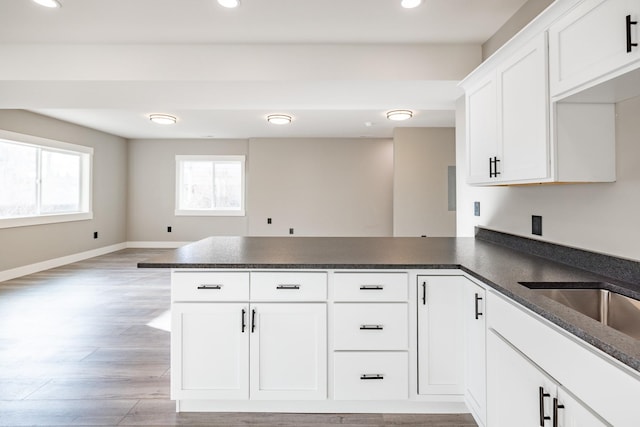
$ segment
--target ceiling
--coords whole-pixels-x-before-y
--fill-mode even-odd
[[[479,63],[480,45],[493,35],[527,0],[427,0],[417,9],[402,9],[398,0],[243,0],[240,9],[224,9],[214,0],[61,0],[61,9],[45,9],[28,0],[1,0],[0,5],[0,53],[10,52],[12,74],[0,75],[0,108],[21,108],[129,138],[246,138],[269,137],[391,137],[394,127],[454,126],[454,102],[463,92],[455,85],[470,69],[446,72],[446,52],[426,57],[424,69],[439,67],[436,71],[412,74],[405,69],[412,66],[409,53],[395,62],[396,70],[390,66],[390,48],[426,49],[430,46],[473,46],[478,53],[472,62]],[[220,63],[210,63],[211,73],[194,74],[185,64],[198,64],[195,49],[232,49],[236,46],[269,53],[268,46],[279,46],[292,52],[285,60],[272,58],[269,72],[283,77],[262,78],[259,72],[267,62],[237,61],[237,68],[219,76]],[[143,53],[157,47],[190,50],[183,63],[175,53],[166,67],[174,72],[159,76],[156,70],[148,70],[148,79],[142,71],[150,67],[142,54],[124,60],[118,57],[117,70],[109,74],[113,61],[88,72],[89,63],[74,67],[59,54],[63,49],[96,53],[84,55],[86,62],[97,64],[108,59],[101,52],[134,48]],[[178,116],[178,124],[168,127],[152,125],[147,118],[149,113],[166,113]],[[386,120],[385,111],[398,108],[414,110],[414,118],[400,124]],[[291,114],[294,119],[290,126],[269,126],[264,118],[271,113]],[[298,53],[301,47],[315,53],[321,46],[332,50],[321,64]],[[342,61],[337,46],[352,46],[352,59]],[[35,67],[32,62],[33,44],[38,46],[42,61]],[[254,73],[246,77],[240,70],[240,62]],[[52,77],[48,72],[49,64],[60,71]],[[366,49],[361,62],[357,56]],[[377,57],[372,49],[380,49]]]

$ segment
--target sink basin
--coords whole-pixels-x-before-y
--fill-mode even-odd
[[[522,284],[549,298],[634,338],[640,340],[640,301],[603,288],[603,283],[564,284],[564,287],[559,284],[528,282],[519,282]],[[574,288],[581,285],[585,288]]]

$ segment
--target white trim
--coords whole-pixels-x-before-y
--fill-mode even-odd
[[[187,244],[192,243],[192,241],[182,241],[184,242],[172,241],[130,241],[125,243],[127,248],[159,248],[157,249],[166,248],[177,248],[183,246]]]
[[[24,217],[8,218],[0,219],[0,229],[5,228],[9,228],[57,223],[89,220],[93,220],[93,211],[88,212],[72,213],[63,214],[43,215]]]
[[[66,256],[52,259],[7,270],[0,271],[0,282],[16,278],[65,265],[113,252],[127,248],[126,242],[112,245],[99,248]]]

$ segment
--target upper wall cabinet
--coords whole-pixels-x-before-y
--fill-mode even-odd
[[[550,59],[550,89],[552,97],[564,96],[616,76],[640,65],[640,54],[638,22],[640,15],[640,0],[585,0],[567,13],[549,27]]]
[[[466,135],[468,183],[474,185],[520,185],[544,183],[615,182],[615,113],[613,104],[589,103],[551,102],[549,86],[549,47],[547,29],[567,13],[574,13],[579,0],[555,3],[475,70],[461,83],[466,95]]]

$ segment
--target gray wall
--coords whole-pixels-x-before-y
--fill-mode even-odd
[[[0,110],[0,129],[81,145],[94,147],[93,174],[93,208],[94,218],[91,220],[0,229],[0,271],[71,255],[115,244],[126,242],[127,146],[126,140],[118,137],[21,110]],[[93,239],[93,231],[99,231],[99,239]]]
[[[395,164],[394,173],[393,212],[394,236],[417,236],[426,235],[431,237],[456,236],[456,212],[449,210],[448,197],[448,166],[455,166],[455,128],[397,128],[394,133],[394,158]]]
[[[388,236],[392,235],[393,159],[393,141],[380,139],[251,139],[250,144],[250,156],[248,205],[249,214],[248,235],[288,235],[290,228],[294,228],[295,235],[312,236]],[[272,217],[272,225],[267,224],[267,217]]]
[[[497,50],[506,42],[551,4],[555,0],[529,0],[488,40],[482,46],[482,59],[486,59]]]
[[[138,140],[129,140],[129,189],[127,207],[127,237],[129,241],[176,241],[180,242],[197,240],[212,235],[246,235],[247,217],[205,217],[175,216],[175,156],[192,154],[215,155],[247,155],[249,143],[245,140],[209,140],[205,139],[169,140]],[[250,162],[247,157],[246,170],[250,171]],[[172,233],[167,233],[167,226],[172,226]]]
[[[472,187],[464,184],[466,172],[463,161],[466,148],[464,142],[464,104],[462,100],[458,103],[457,118],[457,143],[459,172],[457,228],[460,236],[473,236],[473,225],[482,225],[498,230],[531,237],[531,215],[543,215],[543,240],[636,260],[640,260],[640,227],[637,222],[640,209],[640,142],[640,96],[620,103],[616,105],[616,142],[617,182],[613,183],[511,187]],[[481,217],[473,217],[473,201],[481,201]]]

